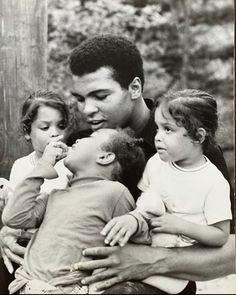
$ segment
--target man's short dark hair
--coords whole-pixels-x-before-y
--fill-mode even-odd
[[[127,89],[129,85],[135,77],[139,77],[143,88],[144,81],[143,64],[141,55],[134,43],[123,37],[115,35],[105,34],[107,35],[100,35],[89,38],[76,47],[71,54],[69,60],[69,64],[72,74],[78,76],[94,72],[102,67],[107,67],[111,69],[113,73],[113,77],[122,87]]]

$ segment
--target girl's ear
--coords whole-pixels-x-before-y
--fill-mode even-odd
[[[206,135],[206,130],[203,128],[198,128],[197,135],[198,140],[196,142],[200,144],[201,144],[205,141]]]
[[[141,81],[139,77],[135,77],[129,85],[128,89],[131,95],[131,99],[133,100],[136,99],[140,97],[142,93],[142,85]]]
[[[114,153],[112,152],[103,152],[102,154],[98,155],[97,160],[96,158],[96,163],[104,166],[108,165],[114,162],[116,157]]]
[[[29,134],[25,134],[24,136],[27,141],[30,141],[31,138]]]

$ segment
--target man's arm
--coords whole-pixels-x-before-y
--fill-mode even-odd
[[[91,261],[76,263],[73,269],[86,270],[92,270],[105,267],[107,269],[99,273],[83,279],[83,283],[99,282],[99,289],[105,289],[115,284],[129,280],[142,280],[152,275],[156,275],[160,274],[188,280],[194,280],[198,281],[214,279],[218,277],[227,275],[235,272],[235,236],[231,235],[229,239],[223,247],[218,248],[198,246],[200,245],[180,248],[154,248],[149,246],[141,245],[128,244],[124,247],[97,247],[84,250],[83,255],[94,259]]]

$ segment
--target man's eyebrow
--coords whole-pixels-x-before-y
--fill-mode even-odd
[[[108,93],[111,91],[108,89],[98,89],[93,91],[92,91],[88,94],[91,95],[95,95],[101,93]]]
[[[83,96],[79,94],[79,93],[71,91],[71,93],[70,91],[71,95],[73,95],[75,97],[81,97]]]

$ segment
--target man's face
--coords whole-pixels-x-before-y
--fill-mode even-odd
[[[72,95],[75,96],[78,102],[78,106],[80,111],[83,115],[88,123],[91,127],[91,129],[95,131],[102,128],[123,128],[128,126],[131,119],[134,106],[134,102],[132,100],[128,89],[123,89],[118,82],[114,80],[111,69],[104,67],[100,67],[97,71],[79,76],[73,76],[73,91],[71,91]]]

